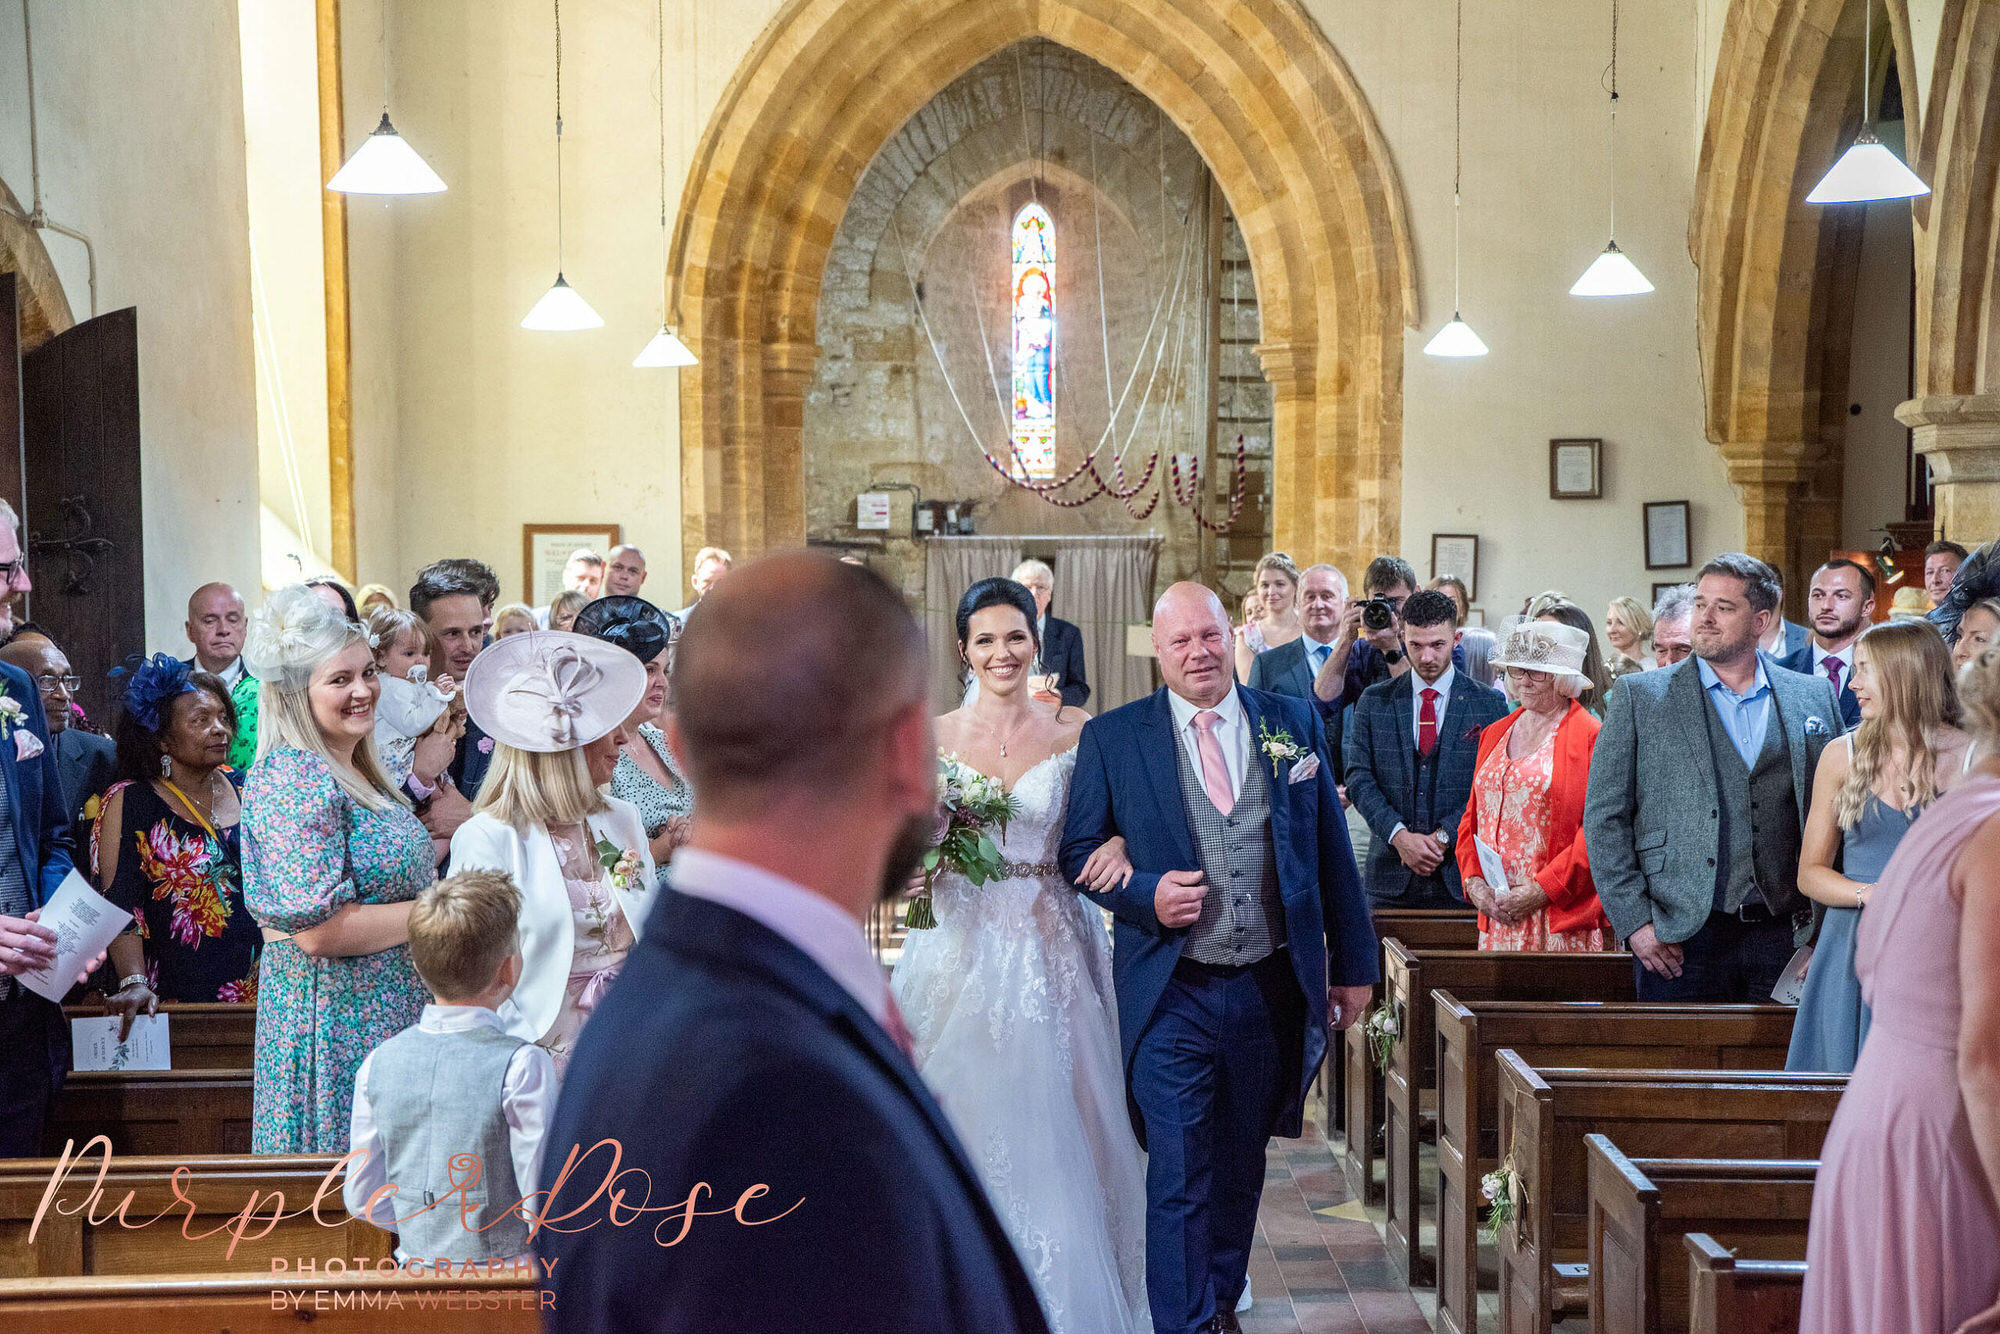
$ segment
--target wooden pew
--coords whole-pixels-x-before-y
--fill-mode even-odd
[[[182,1156],[248,1154],[251,1147],[252,1071],[245,1068],[156,1071],[79,1072],[68,1076],[53,1109],[43,1142],[46,1155],[60,1154],[67,1139],[80,1147],[95,1135],[105,1134],[119,1154]]]
[[[142,1331],[153,1334],[293,1334],[308,1321],[316,1331],[352,1331],[379,1334],[540,1334],[542,1308],[550,1299],[529,1275],[447,1277],[399,1273],[359,1276],[236,1275],[135,1278],[18,1279],[0,1281],[0,1327],[12,1334],[81,1334],[85,1331]]]
[[[1412,1283],[1433,1282],[1432,1256],[1421,1250],[1417,1217],[1420,1126],[1437,1083],[1433,991],[1446,990],[1463,999],[1570,1001],[1630,1000],[1636,992],[1632,956],[1622,953],[1537,953],[1470,950],[1412,951],[1394,942],[1384,946],[1384,993],[1387,1003],[1399,1008],[1403,1029],[1384,1080],[1387,1163],[1384,1177],[1388,1258],[1403,1278]]]
[[[1602,1134],[1587,1135],[1589,1298],[1593,1334],[1665,1334],[1686,1330],[1689,1324],[1689,1267],[1677,1239],[1691,1233],[1705,1233],[1714,1243],[1769,1259],[1804,1260],[1817,1162],[1783,1160],[1629,1159]]]
[[[1519,1187],[1516,1218],[1502,1233],[1499,1241],[1501,1327],[1504,1334],[1548,1334],[1554,1317],[1580,1312],[1588,1303],[1584,1135],[1604,1133],[1630,1155],[1652,1158],[1675,1154],[1780,1159],[1816,1158],[1846,1084],[1846,1076],[1776,1072],[1604,1070],[1532,1067],[1509,1049],[1499,1052],[1499,1134],[1505,1157],[1512,1159]]]
[[[115,1157],[94,1202],[90,1198],[104,1157],[96,1152],[74,1155],[62,1185],[45,1212],[42,1204],[61,1162],[55,1159],[0,1159],[0,1279],[236,1272],[269,1273],[273,1258],[336,1256],[377,1260],[392,1256],[393,1235],[347,1214],[340,1197],[341,1177],[328,1177],[339,1160],[334,1156]],[[259,1203],[232,1255],[226,1225],[253,1200]],[[189,1169],[181,1190],[192,1206],[175,1196],[171,1177],[180,1166]],[[273,1212],[299,1213],[265,1229]],[[317,1198],[321,1224],[310,1210]],[[91,1226],[85,1215],[105,1221]]]
[[[1372,915],[1378,941],[1399,940],[1410,950],[1475,949],[1478,942],[1477,912],[1471,909],[1417,909],[1376,907]],[[1329,1143],[1346,1134],[1348,1059],[1344,1048],[1330,1044],[1320,1078],[1320,1093],[1325,1105],[1323,1128]],[[1371,1109],[1379,1096],[1372,1067],[1363,1076],[1370,1086],[1365,1090]],[[1370,1173],[1372,1177],[1372,1149],[1370,1145]]]
[[[171,1063],[174,1069],[250,1069],[254,1063],[256,1007],[250,1004],[165,1003],[160,1006],[160,1013],[170,1016]],[[78,1005],[64,1007],[64,1019],[102,1017],[102,1006]]]
[[[1580,1002],[1558,1003],[1463,999],[1447,988],[1431,995],[1437,1051],[1438,1295],[1440,1328],[1470,1329],[1478,1289],[1480,1178],[1498,1164],[1496,1052],[1511,1047],[1531,1066],[1724,1069],[1777,1069],[1783,1064],[1796,1011],[1785,1006],[1700,1006],[1629,1002]]]
[[[1682,1238],[1689,1257],[1689,1285],[1692,1311],[1689,1334],[1799,1334],[1806,1264],[1793,1261],[1739,1260],[1707,1234],[1693,1233]]]

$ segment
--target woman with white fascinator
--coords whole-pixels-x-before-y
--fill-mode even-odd
[[[550,631],[518,634],[492,643],[475,659],[464,683],[467,711],[496,745],[471,818],[453,835],[451,869],[491,868],[510,874],[521,892],[522,979],[498,1012],[505,1030],[546,1048],[564,1072],[577,1036],[620,969],[651,907],[654,867],[640,816],[631,804],[604,794],[628,737],[625,724],[646,691],[646,669],[631,652],[580,634]]]
[[[406,947],[409,903],[434,880],[432,842],[375,755],[372,738],[380,689],[373,652],[364,631],[303,584],[275,590],[251,620],[242,657],[261,687],[258,757],[244,781],[241,821],[244,899],[266,938],[259,972],[252,1148],[259,1155],[346,1152],[354,1076],[370,1049],[416,1021],[429,997]]]
[[[1593,639],[1589,632],[1559,621],[1515,617],[1504,623],[1492,664],[1505,669],[1510,690],[1522,707],[1485,728],[1479,739],[1472,792],[1460,824],[1456,846],[1466,898],[1479,908],[1481,950],[1601,951],[1610,934],[1589,867],[1582,826],[1590,760],[1601,723],[1577,701],[1593,687],[1588,664]]]

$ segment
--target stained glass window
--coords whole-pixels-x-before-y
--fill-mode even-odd
[[[1032,202],[1019,212],[1012,226],[1012,340],[1011,363],[1013,399],[1012,439],[1021,461],[1020,471],[1027,479],[1052,479],[1055,472],[1055,420],[1053,357],[1056,328],[1053,294],[1055,247],[1052,222],[1044,207]]]

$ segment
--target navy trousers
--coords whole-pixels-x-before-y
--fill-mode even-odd
[[[0,1001],[0,1158],[43,1156],[43,1134],[50,1110],[70,1063],[70,1035],[60,1007],[14,983],[11,995]]]
[[[1280,950],[1256,964],[1232,969],[1183,960],[1177,967],[1135,1051],[1131,1089],[1143,1116],[1148,1148],[1147,1287],[1156,1334],[1197,1330],[1217,1313],[1231,1312],[1243,1292],[1265,1170],[1265,1149],[1281,1108],[1302,1077],[1306,1005],[1286,951]]]
[[[1790,918],[1767,917],[1750,923],[1728,912],[1713,912],[1696,934],[1683,942],[1682,976],[1670,979],[1652,973],[1634,959],[1638,1001],[1657,1002],[1770,1003],[1774,986],[1795,952]]]

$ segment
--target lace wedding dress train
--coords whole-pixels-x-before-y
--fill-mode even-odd
[[[958,874],[941,874],[933,888],[937,927],[910,933],[891,985],[915,1042],[917,1064],[982,1175],[990,1197],[1036,1284],[1054,1334],[1131,1334],[1152,1329],[1144,1287],[1146,1190],[1142,1157],[1128,1119],[1108,939],[1100,913],[1067,884],[1056,864],[1074,756],[1072,749],[1030,768],[1013,789],[1021,813],[995,841],[1009,864],[1004,877],[976,887]]]

